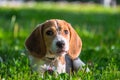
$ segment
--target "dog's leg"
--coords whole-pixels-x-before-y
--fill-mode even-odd
[[[73,64],[71,59],[68,54],[65,55],[66,65],[66,72],[70,74],[71,73],[73,72]]]
[[[82,70],[85,65],[85,63],[79,58],[75,58],[77,59],[72,60],[68,54],[65,55],[66,65],[66,72],[70,74],[70,73],[75,71],[76,73],[78,70]],[[87,73],[88,72],[90,71],[88,67],[85,69]]]
[[[85,65],[86,64],[82,61],[81,60],[80,58],[77,58],[73,60],[73,69],[76,71],[80,70],[78,69],[82,70]],[[86,68],[86,72],[89,72],[90,71],[88,67]]]

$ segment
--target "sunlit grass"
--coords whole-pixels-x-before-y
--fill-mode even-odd
[[[80,71],[74,75],[62,74],[55,78],[54,76],[49,76],[44,80],[115,80],[115,79],[119,80],[120,78],[120,62],[120,47],[119,43],[120,37],[120,8],[119,6],[115,8],[104,8],[103,6],[90,4],[84,4],[62,3],[34,3],[32,4],[22,4],[22,6],[12,6],[0,7],[0,80],[2,79],[9,80],[32,80],[42,80],[41,76],[40,76],[36,73],[32,73],[32,72],[29,65],[29,61],[27,57],[27,53],[25,49],[24,44],[26,38],[32,31],[36,26],[36,25],[41,23],[45,21],[46,20],[53,18],[63,19],[70,23],[75,29],[81,38],[83,43],[82,51],[80,55],[80,57],[89,67],[91,71],[90,73],[86,73],[82,71]]]

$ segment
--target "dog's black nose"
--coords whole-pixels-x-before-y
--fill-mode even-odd
[[[63,41],[59,41],[56,43],[57,47],[62,48],[65,46],[65,42]]]

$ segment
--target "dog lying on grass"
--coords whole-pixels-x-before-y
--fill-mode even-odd
[[[53,71],[57,72],[58,74],[63,73],[70,73],[75,71],[79,71],[78,70],[83,68],[81,67],[86,65],[78,58],[78,57],[81,51],[82,46],[82,42],[80,38],[76,32],[69,23],[63,20],[55,19],[50,19],[52,20],[47,20],[47,21],[37,26],[26,40],[25,45],[27,49],[29,52],[29,56],[30,64],[32,68],[33,71],[37,71],[40,75],[43,75],[47,70],[51,75]],[[89,70],[87,67],[86,71],[88,72]]]

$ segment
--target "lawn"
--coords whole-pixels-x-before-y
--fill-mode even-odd
[[[120,8],[119,6],[115,8],[104,8],[103,6],[90,4],[84,4],[64,3],[65,4],[57,3],[35,3],[31,4],[24,4],[20,6],[14,7],[16,6],[12,6],[0,7],[0,80],[2,79],[9,80],[42,80],[42,78],[36,73],[32,73],[32,72],[29,65],[29,61],[26,54],[27,53],[25,49],[24,43],[26,38],[36,26],[36,25],[41,23],[45,21],[46,20],[56,18],[65,20],[71,24],[77,32],[81,38],[83,43],[82,51],[80,55],[80,58],[87,64],[91,71],[88,73],[81,71],[72,75],[65,74],[61,74],[57,77],[52,76],[48,75],[49,76],[44,79],[47,80],[119,80],[120,78]]]

